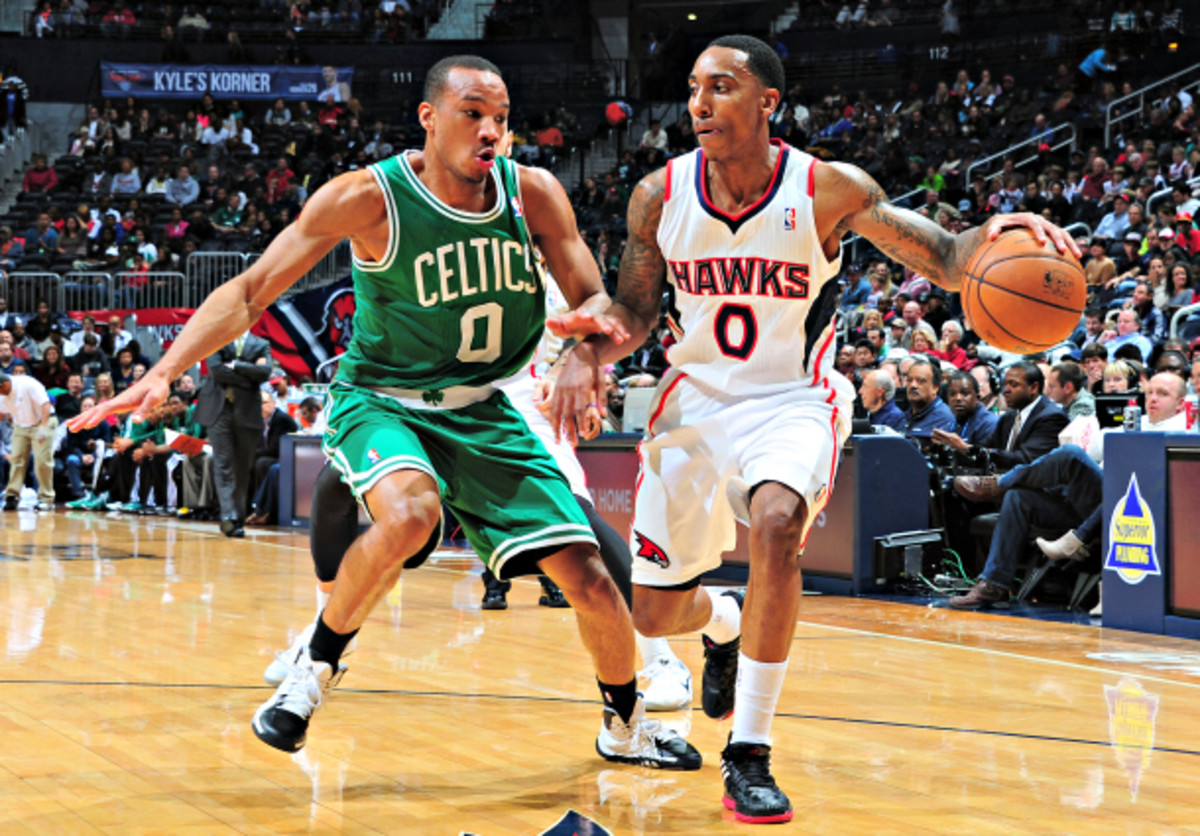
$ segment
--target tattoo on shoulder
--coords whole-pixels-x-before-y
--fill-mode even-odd
[[[616,302],[634,311],[644,318],[650,316],[657,317],[665,278],[665,262],[657,242],[657,232],[662,215],[665,184],[662,176],[657,172],[648,176],[639,183],[630,202],[627,215],[629,236],[621,262]]]

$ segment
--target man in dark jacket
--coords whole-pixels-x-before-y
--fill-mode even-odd
[[[248,332],[207,359],[208,379],[197,400],[194,420],[207,428],[208,439],[213,449],[212,471],[220,507],[220,530],[229,537],[243,537],[249,485],[254,466],[254,452],[263,433],[262,401],[259,388],[270,376],[271,360],[269,343]]]

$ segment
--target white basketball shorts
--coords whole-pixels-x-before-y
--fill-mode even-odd
[[[640,465],[630,546],[633,554],[633,583],[657,588],[681,585],[720,565],[722,553],[735,547],[737,520],[749,525],[750,490],[766,481],[780,482],[798,493],[807,502],[809,523],[802,538],[826,504],[835,478],[841,445],[848,436],[852,415],[853,387],[838,374],[817,387],[797,383],[795,389],[767,396],[737,396],[708,389],[677,370],[671,370],[661,381],[652,405],[645,439],[639,449]]]
[[[515,408],[525,420],[531,430],[542,442],[568,481],[573,494],[590,500],[585,474],[573,447],[564,439],[556,443],[553,431],[548,419],[543,415],[534,403],[533,397],[537,379],[531,373],[518,377],[500,387]]]

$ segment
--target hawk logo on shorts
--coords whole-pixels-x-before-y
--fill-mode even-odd
[[[377,464],[381,461],[381,456],[375,448],[371,448],[367,453],[367,457],[369,461],[372,465]]]
[[[664,551],[657,545],[644,535],[638,532],[634,531],[634,535],[637,541],[639,548],[636,554],[639,557],[645,558],[659,567],[664,569],[669,567],[670,562]]]
[[[796,229],[796,210],[792,207],[788,207],[783,210],[783,226],[785,231],[792,231]]]

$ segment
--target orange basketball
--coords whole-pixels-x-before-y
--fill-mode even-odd
[[[1053,347],[1068,337],[1078,325],[1087,297],[1086,277],[1082,267],[1073,254],[1059,252],[1051,241],[1040,246],[1032,232],[1023,227],[1003,231],[994,241],[984,242],[968,260],[963,276],[961,298],[964,314],[973,331],[989,344],[1002,350],[1023,354],[1030,354]]]

